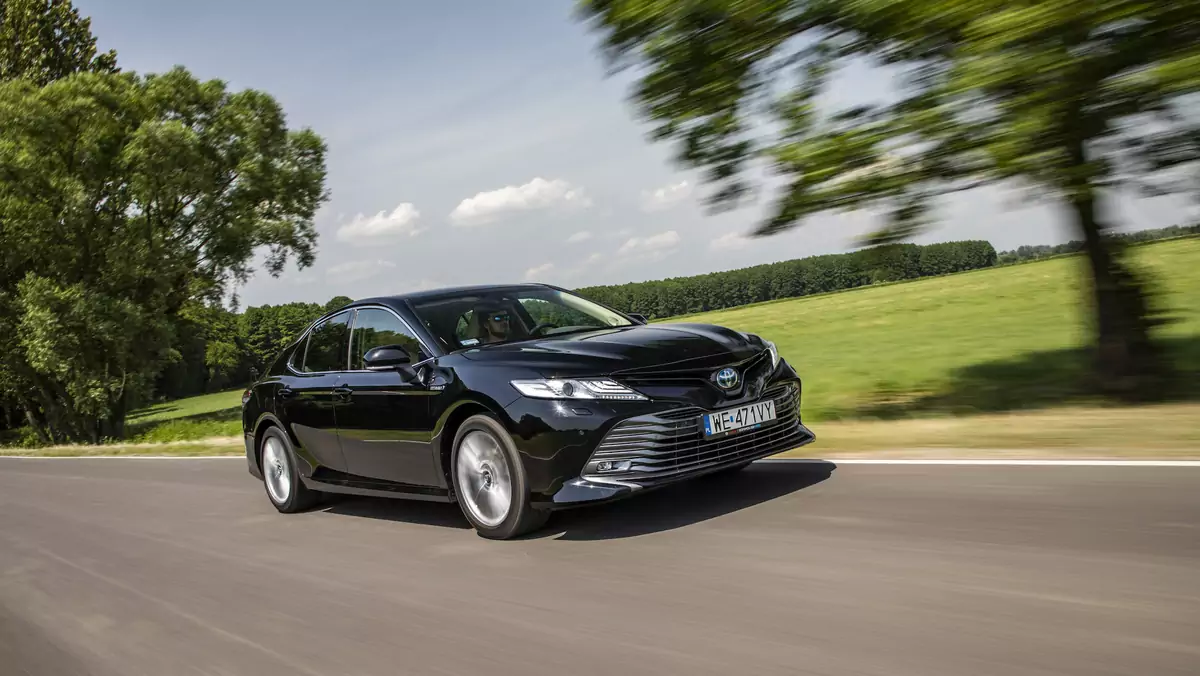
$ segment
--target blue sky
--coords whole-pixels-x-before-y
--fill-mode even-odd
[[[282,0],[211,0],[201,3],[142,0],[75,0],[80,11],[91,18],[102,49],[115,48],[123,69],[153,73],[180,64],[200,77],[224,79],[232,89],[261,88],[281,101],[292,127],[310,126],[327,140],[330,199],[318,215],[319,246],[316,265],[301,272],[290,266],[279,279],[260,274],[239,291],[243,305],[387,294],[431,286],[536,280],[572,287],[700,273],[847,249],[872,224],[866,215],[829,215],[780,236],[750,241],[738,236],[754,226],[763,204],[713,217],[698,205],[704,187],[670,161],[670,146],[650,143],[627,98],[629,79],[607,76],[593,35],[572,16],[572,0],[389,2]],[[917,241],[986,238],[999,249],[1070,239],[1053,205],[1030,205],[995,190],[958,196],[943,211],[945,224]],[[890,83],[883,74],[865,69],[846,73],[829,98],[835,105],[883,95]],[[1137,228],[1175,224],[1181,213],[1177,201],[1121,203],[1122,223]]]

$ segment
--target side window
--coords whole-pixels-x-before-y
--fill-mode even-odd
[[[369,308],[358,310],[355,321],[353,335],[353,347],[351,353],[351,370],[365,370],[363,358],[366,353],[376,347],[391,345],[402,346],[414,362],[423,358],[421,345],[404,324],[395,315],[385,310]]]
[[[331,317],[314,329],[309,336],[302,371],[307,372],[320,372],[345,370],[348,341],[348,323],[350,312],[345,312]]]

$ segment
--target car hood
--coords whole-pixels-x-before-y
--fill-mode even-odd
[[[748,359],[760,353],[766,347],[760,339],[720,326],[704,324],[673,323],[613,328],[470,349],[460,354],[469,360],[531,369],[546,377],[560,377],[590,375],[631,375],[721,367]]]

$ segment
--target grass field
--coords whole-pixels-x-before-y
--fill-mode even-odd
[[[757,333],[775,341],[784,357],[797,368],[804,381],[803,411],[809,420],[979,413],[1092,403],[1086,393],[1087,366],[1084,351],[1088,336],[1082,257],[1070,257],[814,297],[773,302],[670,320],[708,322]],[[1133,248],[1134,261],[1162,284],[1157,302],[1169,309],[1170,323],[1159,330],[1173,362],[1183,371],[1200,372],[1200,239],[1186,239]]]
[[[818,425],[818,442],[804,452],[902,447],[967,448],[1059,448],[1085,452],[1098,446],[1172,454],[1200,447],[1200,404],[1187,402],[1157,407],[1106,409],[1088,395],[1085,347],[1088,337],[1081,257],[1070,257],[812,297],[780,301],[668,320],[716,323],[772,338],[804,380],[803,411],[806,420]],[[240,389],[159,404],[133,413],[128,420],[129,441],[100,452],[154,454],[153,443],[174,442],[171,453],[239,453],[235,438],[240,432]],[[1134,261],[1162,284],[1155,302],[1168,309],[1169,322],[1159,330],[1170,358],[1181,371],[1200,375],[1200,239],[1187,239],[1134,247]],[[1193,377],[1176,398],[1200,400],[1200,378]],[[65,446],[49,454],[79,454],[85,450]]]
[[[132,443],[155,443],[185,441],[215,437],[235,436],[241,434],[241,421],[240,412],[242,388],[162,403],[133,412],[127,419],[127,435]]]

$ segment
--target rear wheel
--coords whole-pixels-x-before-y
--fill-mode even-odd
[[[283,431],[276,427],[270,427],[263,434],[260,446],[261,469],[264,483],[269,500],[278,511],[284,513],[292,513],[302,511],[315,505],[319,500],[321,494],[306,487],[300,479],[291,445]]]
[[[458,501],[465,516],[480,535],[493,539],[507,539],[533,531],[545,524],[550,513],[532,508],[523,466],[507,432],[495,419],[487,415],[475,415],[465,420],[456,433],[452,458],[452,478]]]

